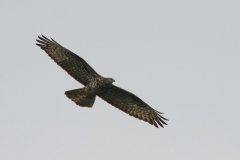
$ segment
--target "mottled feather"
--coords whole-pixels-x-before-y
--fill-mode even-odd
[[[38,36],[39,39],[41,39],[36,41],[40,43],[35,44],[39,46],[53,59],[53,60],[67,72],[75,79],[79,82],[83,84],[83,85],[87,85],[91,80],[99,76],[91,66],[83,59],[69,50],[63,47],[55,41],[53,39],[49,40],[49,39],[43,36],[42,37]]]
[[[158,126],[159,124],[162,128],[164,123],[164,125],[168,125],[162,120],[168,120],[159,114],[163,114],[162,113],[156,111],[143,101],[135,95],[134,94],[127,91],[114,85],[111,85],[106,91],[101,94],[97,95],[107,102],[112,105],[126,113],[139,119],[145,121],[158,128]]]

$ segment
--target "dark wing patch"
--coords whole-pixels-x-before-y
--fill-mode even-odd
[[[147,122],[156,127],[160,126],[163,127],[163,123],[165,125],[167,125],[165,121],[164,123],[164,119],[166,121],[168,120],[160,115],[160,114],[164,114],[162,113],[157,111],[152,108],[144,102],[139,98],[133,94],[129,92],[114,85],[112,85],[109,89],[102,93],[97,96],[101,97],[104,100],[110,104],[123,111],[131,116],[135,116],[134,117]]]
[[[38,36],[39,40],[36,41],[38,42],[36,45],[40,46],[53,60],[67,72],[74,78],[79,82],[83,84],[83,85],[87,85],[95,76],[95,78],[99,76],[89,64],[83,59],[69,50],[63,47],[51,38],[51,40],[50,40],[44,36],[40,37],[41,36]]]

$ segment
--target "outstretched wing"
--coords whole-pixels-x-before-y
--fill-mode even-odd
[[[35,40],[38,42],[36,45],[40,46],[53,60],[67,72],[74,78],[79,82],[83,84],[83,85],[87,85],[94,77],[98,77],[99,76],[89,64],[83,59],[69,50],[63,47],[51,38],[51,40],[42,35],[42,37],[38,36],[39,40]]]
[[[164,125],[168,125],[163,121],[166,120],[166,121],[168,120],[160,115],[160,114],[164,114],[162,113],[157,111],[152,108],[135,95],[129,92],[114,85],[112,85],[109,89],[102,93],[97,96],[101,97],[104,100],[110,104],[123,111],[131,116],[133,116],[141,120],[145,121],[158,128],[158,126],[159,124],[162,128],[164,123]]]

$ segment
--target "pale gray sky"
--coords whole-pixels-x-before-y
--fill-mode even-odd
[[[163,1],[159,0],[146,1],[140,0],[123,0],[119,1],[105,0],[98,0],[52,1],[2,0],[0,7],[0,29],[1,58],[0,69],[1,78],[0,89],[0,151],[1,159],[8,160],[54,160],[75,160],[79,159],[90,160],[122,159],[151,160],[213,160],[240,159],[240,106],[240,1],[234,0],[198,0],[194,1],[184,0]],[[147,123],[131,117],[98,98],[91,109],[78,107],[64,95],[65,91],[83,87],[78,83],[48,57],[45,52],[35,45],[35,39],[41,34],[53,38],[59,43],[85,59],[100,75],[107,77],[111,77],[117,80],[114,84],[134,93],[155,109],[163,113],[170,120],[165,128],[157,129]]]

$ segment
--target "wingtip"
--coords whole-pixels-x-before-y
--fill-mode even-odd
[[[54,39],[50,37],[51,40],[57,44],[58,44]]]

